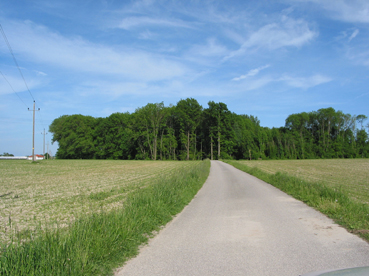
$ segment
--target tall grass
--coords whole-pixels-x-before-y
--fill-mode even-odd
[[[261,170],[256,167],[251,168],[246,165],[236,161],[227,160],[225,162],[264,181],[271,184],[279,189],[296,198],[304,202],[308,205],[317,209],[351,232],[358,234],[367,241],[369,241],[369,205],[355,201],[348,196],[342,189],[335,189],[327,186],[323,183],[313,182],[303,180],[297,177],[291,176],[285,173],[278,172],[273,174]]]
[[[0,254],[0,275],[113,275],[113,269],[121,265],[129,258],[137,254],[139,245],[148,241],[152,233],[171,220],[173,216],[182,210],[190,201],[201,187],[209,174],[210,162],[206,160],[196,167],[188,167],[176,173],[161,179],[156,183],[136,191],[129,195],[120,208],[107,212],[102,212],[80,218],[72,223],[69,227],[45,230],[42,234],[37,233],[36,238],[32,238],[32,232],[29,233],[28,240],[22,244],[12,243],[6,246],[2,246]]]

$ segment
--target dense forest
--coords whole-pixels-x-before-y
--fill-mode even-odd
[[[336,158],[355,158],[369,157],[369,138],[364,124],[367,117],[363,115],[352,115],[343,113],[332,108],[324,108],[317,111],[297,113],[286,117],[285,127],[273,128],[261,127],[258,118],[250,115],[239,115],[229,111],[226,104],[210,101],[207,108],[203,108],[194,98],[188,98],[179,101],[175,106],[165,107],[163,103],[150,103],[143,107],[136,109],[134,113],[115,113],[106,118],[97,118],[81,115],[64,115],[54,120],[49,128],[49,132],[53,133],[53,142],[58,142],[59,146],[56,157],[62,159],[138,159],[165,160],[188,160],[208,158],[213,159],[286,159]]]

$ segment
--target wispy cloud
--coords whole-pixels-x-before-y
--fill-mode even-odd
[[[265,76],[257,78],[249,78],[250,76],[254,76],[258,74],[260,68],[256,68],[258,69],[251,70],[245,75],[239,77],[232,80],[245,79],[247,78],[247,87],[242,86],[247,91],[259,89],[271,83],[283,83],[290,87],[305,89],[307,89],[326,83],[330,82],[334,79],[323,75],[318,74],[306,77],[296,77],[286,74],[281,77],[277,77]],[[240,85],[244,83],[240,82]],[[265,66],[266,68],[270,66]]]
[[[124,29],[129,30],[136,27],[148,27],[146,26],[154,27],[152,26],[169,27],[173,28],[176,27],[188,28],[192,27],[188,25],[188,23],[179,20],[173,19],[174,20],[168,19],[153,18],[149,17],[144,16],[140,17],[129,17],[125,18],[120,22],[119,27],[120,28]]]
[[[245,53],[248,49],[253,48],[262,48],[266,49],[273,50],[284,47],[299,47],[307,43],[313,39],[318,35],[315,31],[311,30],[308,25],[307,22],[301,19],[296,20],[286,16],[282,16],[282,20],[277,23],[273,23],[266,25],[250,35],[248,39],[243,43],[239,49],[229,54],[225,59],[226,60],[235,56],[241,55]]]
[[[359,30],[357,29],[355,30],[354,31],[349,38],[349,42],[353,39],[359,34]]]
[[[332,13],[332,16],[337,19],[350,22],[354,22],[369,23],[369,2],[365,0],[329,0],[327,1],[319,1],[319,4],[323,5],[324,8]]]
[[[332,78],[325,76],[317,74],[309,77],[292,77],[288,75],[286,75],[279,79],[279,81],[283,81],[284,82],[288,85],[292,87],[306,89],[322,84],[332,81]]]
[[[68,38],[54,32],[43,26],[37,25],[31,22],[21,23],[17,22],[13,22],[7,26],[11,31],[8,33],[15,33],[20,35],[9,37],[13,48],[26,59],[49,66],[51,65],[57,67],[75,71],[89,73],[93,73],[109,75],[113,74],[122,78],[137,79],[148,81],[153,81],[166,79],[184,75],[188,69],[181,64],[166,57],[147,52],[125,47],[115,48],[105,45],[93,43],[78,37]]]
[[[27,99],[31,97],[29,97],[29,92],[28,92],[23,79],[22,78],[18,73],[18,71],[15,71],[14,74],[4,74],[3,71],[0,75],[0,95],[10,94],[15,92],[19,94],[20,96],[23,92],[25,93],[23,98]],[[28,87],[31,91],[41,85],[41,81],[36,77],[35,78],[27,79],[27,85]]]
[[[250,71],[246,73],[248,74],[242,75],[239,77],[233,78],[232,81],[239,81],[243,79],[257,75],[260,71],[265,69],[269,67],[270,67],[269,63],[268,65],[262,66],[255,69],[250,70]]]
[[[209,56],[207,57],[216,56],[221,56],[228,52],[228,49],[217,41],[215,38],[210,38],[206,41],[208,42],[204,45],[196,45],[191,48],[190,53],[196,56]]]
[[[333,19],[349,22],[369,23],[369,2],[366,0],[323,0],[325,1],[317,0],[291,0],[288,2],[309,2],[315,3],[317,6],[322,8],[328,12]]]
[[[138,37],[141,39],[148,40],[146,39],[151,39],[155,37],[155,34],[147,30],[144,30],[146,31],[140,33]]]
[[[242,87],[242,91],[248,91],[257,90],[266,86],[271,83],[275,81],[272,77],[268,76],[262,76],[264,77],[255,78],[251,78],[246,81],[248,82],[241,82],[239,83],[239,87]]]
[[[47,74],[41,71],[34,70],[34,73],[35,71],[38,75],[43,76],[47,76]]]
[[[213,71],[218,67],[220,59],[230,51],[226,47],[221,44],[214,38],[209,38],[205,43],[192,46],[189,50],[184,53],[183,57],[186,61],[190,61],[194,66],[201,66],[210,67],[210,70]],[[200,70],[203,71],[203,69]]]
[[[369,67],[369,52],[366,45],[362,46],[360,46],[349,48],[346,53],[347,58],[357,64],[367,66]]]

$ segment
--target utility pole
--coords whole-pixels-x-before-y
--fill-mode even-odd
[[[33,132],[32,147],[32,159],[34,163],[36,160],[34,152],[34,148],[35,132],[35,110],[36,112],[35,107],[35,102],[34,100],[33,107]],[[29,108],[28,109],[30,112]],[[40,110],[39,108],[38,111]]]
[[[48,160],[50,155],[49,150],[49,140],[47,143],[47,152],[48,156],[47,154],[47,158]]]
[[[43,133],[40,134],[43,134],[43,154],[45,158],[45,135],[49,134],[45,132],[45,127]]]

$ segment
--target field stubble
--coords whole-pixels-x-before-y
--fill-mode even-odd
[[[256,167],[265,172],[274,174],[277,172],[281,172],[309,181],[323,183],[329,187],[337,189],[342,189],[353,199],[359,202],[369,204],[369,159],[319,159],[315,160],[266,160],[238,161],[250,167]]]
[[[68,225],[82,214],[88,214],[111,210],[122,205],[128,193],[148,185],[160,177],[170,176],[179,169],[190,166],[191,162],[156,161],[86,160],[52,160],[36,163],[20,160],[7,160],[0,162],[0,242],[8,242],[12,234],[43,228],[63,227]]]

